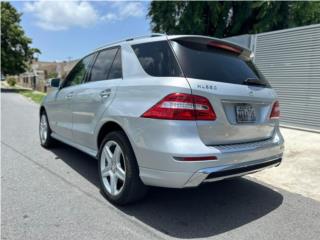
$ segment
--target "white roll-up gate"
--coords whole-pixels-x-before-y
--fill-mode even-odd
[[[270,82],[272,86],[276,91],[280,100],[281,112],[281,124],[317,130],[320,130],[320,24],[308,26],[259,34],[255,36],[256,40],[254,49],[255,51],[255,63],[261,71]]]

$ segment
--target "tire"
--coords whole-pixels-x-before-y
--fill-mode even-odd
[[[146,187],[142,182],[139,176],[139,169],[131,144],[123,131],[115,131],[106,135],[102,142],[99,150],[98,159],[99,160],[98,167],[99,176],[101,189],[102,191],[110,202],[117,205],[125,205],[139,200],[144,197],[147,191]]]
[[[40,116],[39,127],[39,131],[40,143],[42,147],[46,148],[50,148],[54,146],[55,145],[55,141],[51,136],[51,132],[52,132],[50,128],[47,116],[45,112],[42,112]]]

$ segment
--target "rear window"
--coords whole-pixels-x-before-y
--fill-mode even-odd
[[[145,71],[147,73],[152,76],[161,77],[179,76],[183,76],[168,42],[166,41],[160,41],[158,42],[153,42],[134,45],[132,47],[135,53],[138,58],[141,65]]]
[[[270,86],[262,74],[257,69],[251,61],[246,61],[240,57],[235,53],[217,48],[201,43],[202,44],[182,40],[170,41],[183,71],[186,77],[221,82],[237,84],[243,84],[246,79],[258,79],[258,82],[268,87]]]

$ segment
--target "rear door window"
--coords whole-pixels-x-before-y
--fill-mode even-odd
[[[132,47],[135,53],[138,58],[141,65],[147,74],[157,77],[183,76],[169,44],[167,41],[161,41],[157,42],[152,42],[134,45]]]
[[[213,81],[237,84],[244,84],[245,79],[257,79],[261,85],[270,86],[263,76],[257,69],[251,61],[247,61],[240,57],[235,53],[221,49],[202,43],[191,42],[180,40],[171,41],[172,46],[182,69],[186,77],[206,80]]]
[[[88,78],[88,81],[97,81],[106,80],[108,77],[108,75],[115,57],[118,50],[118,48],[112,48],[110,49],[102,50],[98,55],[92,67],[92,69]]]

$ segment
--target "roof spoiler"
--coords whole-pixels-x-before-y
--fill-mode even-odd
[[[176,35],[174,36],[167,36],[168,40],[183,40],[185,41],[197,43],[209,45],[218,48],[233,52],[239,54],[239,56],[245,59],[246,60],[252,60],[253,56],[252,52],[248,49],[244,47],[228,41],[216,38],[208,37],[209,36],[193,35]]]

